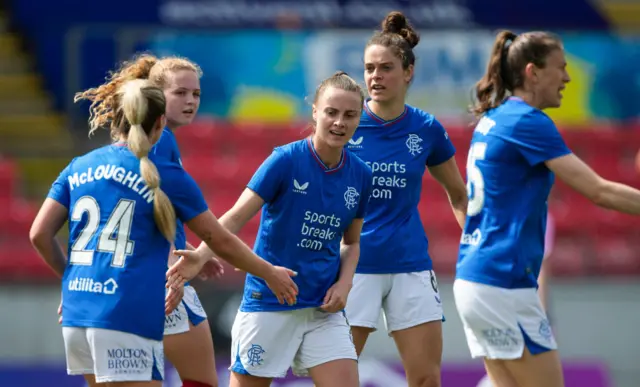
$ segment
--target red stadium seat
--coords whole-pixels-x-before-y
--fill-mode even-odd
[[[430,232],[431,228],[427,233],[429,240],[429,253],[433,262],[433,267],[437,275],[450,277],[455,274],[455,268],[458,256],[460,237],[460,235],[453,235],[449,233],[440,234],[438,231]]]
[[[211,156],[219,152],[224,145],[223,140],[226,133],[218,127],[213,122],[207,121],[198,121],[186,127],[179,129],[175,133],[180,149],[182,155],[206,155]]]
[[[21,236],[28,235],[32,223],[37,212],[37,207],[23,199],[0,197],[0,235],[11,236],[19,235]]]
[[[545,264],[550,268],[550,272],[555,276],[566,276],[570,277],[581,276],[586,273],[588,253],[588,249],[583,242],[581,238],[559,236],[555,239],[553,249]]]
[[[640,243],[638,243],[637,238],[630,238],[626,235],[616,235],[612,233],[601,234],[594,238],[595,250],[594,274],[601,275],[628,276],[640,274]]]
[[[16,186],[17,178],[17,174],[16,165],[12,162],[8,160],[4,159],[0,161],[0,196],[8,197],[14,195]]]
[[[311,133],[306,122],[290,124],[237,124],[212,120],[199,120],[175,133],[183,158],[183,165],[201,187],[214,214],[220,216],[231,208],[257,169],[275,147],[303,138]],[[640,218],[599,208],[558,179],[548,204],[556,222],[557,239],[548,263],[554,275],[571,277],[589,275],[609,276],[640,275]],[[42,262],[29,243],[27,235],[37,207],[15,196],[19,175],[14,162],[2,159],[0,163],[0,279],[55,279],[53,273]],[[640,130],[614,130],[608,127],[597,131],[587,127],[585,130],[563,132],[563,136],[572,150],[605,178],[640,187],[640,172],[635,169],[635,156],[640,143]],[[452,275],[455,271],[461,230],[454,219],[445,191],[427,172],[423,179],[423,190],[419,206],[420,215],[430,241],[429,250],[434,263],[434,269],[441,275]],[[450,138],[456,149],[456,161],[464,178],[466,158],[472,133],[471,127],[447,127]],[[252,248],[258,231],[260,215],[258,214],[239,232],[239,237]],[[215,283],[224,286],[237,287],[244,277],[244,273],[236,272],[227,265],[225,277]],[[187,229],[187,240],[196,245],[201,241]]]
[[[578,233],[585,234],[591,233],[597,225],[593,217],[593,213],[597,208],[595,205],[585,198],[576,194],[568,193],[570,194],[561,196],[562,199],[549,200],[549,208],[554,217],[556,228],[556,232],[561,235]]]
[[[57,278],[53,272],[38,255],[24,235],[22,238],[17,238],[13,240],[6,240],[0,244],[0,279],[13,281],[20,280],[27,280],[40,279],[53,280]]]

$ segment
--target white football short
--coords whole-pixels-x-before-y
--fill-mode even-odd
[[[178,306],[171,313],[165,317],[164,335],[172,335],[186,332],[190,329],[189,321],[195,327],[207,319],[206,313],[201,304],[196,291],[192,286],[188,285],[184,287],[184,295],[182,300]]]
[[[382,309],[386,327],[388,333],[409,328],[433,321],[443,321],[443,309],[435,274],[431,269],[420,272],[389,274],[355,274],[352,288],[349,294],[346,309],[347,316],[351,326],[372,328],[376,329]]]
[[[547,317],[535,288],[509,289],[456,279],[453,288],[456,306],[463,324],[468,344],[472,357],[486,357],[490,359],[501,359],[508,360],[521,358],[526,344],[530,353],[534,355],[558,348]]]
[[[164,376],[164,358],[162,341],[156,341],[132,334],[119,331],[97,328],[63,327],[63,335],[66,355],[67,371],[68,375],[81,375],[94,374],[97,383],[163,380]]]
[[[357,360],[357,357],[348,322],[343,312],[327,313],[315,308],[307,308],[290,311],[274,312],[238,312],[232,328],[232,349],[230,370],[236,373],[268,378],[277,378],[285,376],[290,367],[296,375],[306,376],[311,368],[334,360],[345,359]]]

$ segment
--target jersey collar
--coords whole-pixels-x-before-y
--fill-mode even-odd
[[[306,142],[311,153],[313,157],[318,164],[324,171],[326,173],[331,173],[335,172],[339,170],[344,166],[346,157],[346,153],[343,147],[340,160],[334,168],[329,168],[321,159],[317,153],[314,147],[312,142],[311,137],[308,137]]]
[[[372,99],[368,98],[369,99],[365,100],[363,109],[368,116],[378,123],[384,126],[390,126],[394,124],[399,122],[407,116],[408,109],[406,104],[405,104],[403,112],[397,117],[393,119],[389,120],[385,120],[378,116],[369,109],[368,102]]]

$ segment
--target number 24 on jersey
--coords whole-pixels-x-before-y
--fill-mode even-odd
[[[93,262],[94,250],[88,250],[87,246],[94,236],[100,234],[94,251],[112,253],[111,267],[124,267],[126,257],[133,254],[134,246],[134,241],[130,240],[130,235],[136,201],[124,199],[119,201],[111,213],[104,227],[100,230],[100,220],[101,214],[99,205],[95,198],[88,196],[84,196],[77,201],[71,216],[71,221],[81,221],[84,213],[87,213],[87,223],[72,246],[69,260],[71,264],[91,266]]]

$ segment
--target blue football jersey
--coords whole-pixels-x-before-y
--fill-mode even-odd
[[[277,311],[320,306],[327,291],[338,279],[340,264],[340,243],[344,232],[354,219],[364,218],[371,189],[371,170],[359,159],[344,150],[340,163],[334,168],[327,168],[316,153],[310,139],[304,139],[275,149],[256,172],[247,187],[259,195],[265,202],[261,216],[261,222],[254,249],[256,254],[273,264],[286,267],[298,272],[294,279],[300,291],[295,306],[280,305],[263,279],[247,274],[241,311]]]
[[[124,145],[111,145],[96,150],[73,160],[63,171],[53,185],[48,196],[69,209],[69,232],[68,261],[62,283],[63,326],[76,327],[92,327],[123,331],[156,340],[162,340],[164,327],[165,276],[170,245],[155,224],[153,212],[153,193],[140,176],[139,161]],[[207,210],[207,206],[199,189],[191,177],[177,164],[157,159],[151,154],[151,159],[155,162],[161,178],[161,187],[171,201],[180,220],[186,222]]]
[[[465,227],[462,235],[456,274],[456,278],[504,288],[524,288],[537,286],[537,280],[544,254],[544,243],[547,218],[547,199],[554,181],[554,174],[545,166],[545,161],[571,153],[551,119],[541,111],[530,106],[518,98],[510,98],[498,107],[488,112],[477,124],[472,139],[467,164],[467,186],[469,193],[469,201]]]
[[[420,217],[418,209],[422,187],[422,180],[426,167],[437,166],[454,156],[455,150],[445,130],[434,116],[421,110],[407,105],[402,115],[391,121],[385,121],[371,112],[365,103],[359,127],[347,146],[373,170],[373,188],[361,238],[361,252],[357,273],[372,274],[401,273],[421,271],[431,269],[432,265],[428,250],[428,241]]]
[[[182,166],[181,156],[176,139],[172,131],[168,128],[164,128],[160,138],[156,144],[153,147],[150,153],[155,155],[159,158],[163,158],[172,162],[177,163]],[[182,250],[186,248],[186,236],[183,223],[178,218],[176,228],[176,237],[174,243],[176,249]]]

